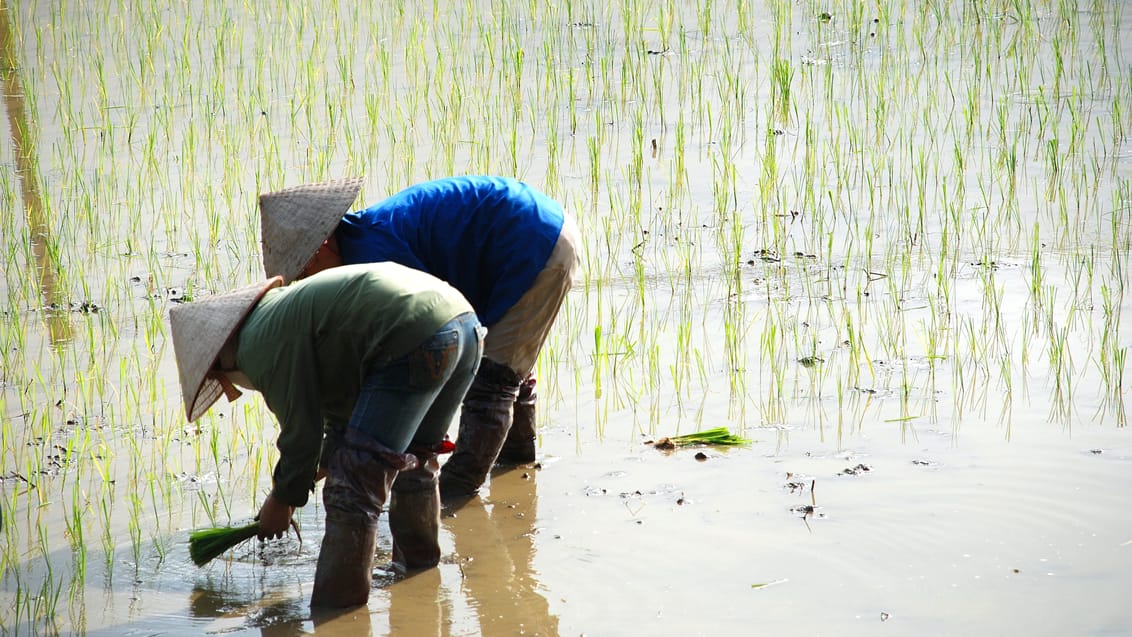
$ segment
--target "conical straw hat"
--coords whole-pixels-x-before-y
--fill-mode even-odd
[[[267,291],[282,284],[280,276],[256,284],[194,302],[175,306],[170,311],[172,335],[180,382],[186,413],[190,422],[194,421],[207,411],[223,392],[221,383],[215,379],[206,377],[230,336]]]
[[[356,198],[364,181],[362,177],[356,177],[299,186],[261,195],[259,199],[261,218],[261,237],[265,275],[270,276],[281,275],[288,284],[297,277],[322,244],[331,234]]]

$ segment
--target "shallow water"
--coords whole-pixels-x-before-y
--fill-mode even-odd
[[[1129,2],[926,5],[785,3],[465,4],[449,12],[400,4],[264,11],[244,3],[166,7],[127,1],[99,6],[34,2],[6,6],[16,63],[4,77],[7,122],[25,126],[0,142],[0,192],[5,253],[0,361],[1,629],[6,633],[452,635],[799,634],[1124,634],[1132,630],[1121,594],[1132,586],[1132,519],[1120,496],[1131,486],[1126,358],[1132,335],[1125,289],[1132,245],[1132,76],[1128,75]],[[365,173],[367,203],[421,179],[465,171],[518,175],[562,200],[586,235],[583,271],[540,361],[541,465],[497,474],[482,498],[443,521],[441,567],[403,580],[386,569],[390,538],[383,528],[373,595],[367,609],[313,618],[306,607],[322,526],[318,499],[299,513],[304,542],[248,543],[205,569],[191,566],[185,541],[192,528],[248,520],[268,489],[276,425],[256,396],[217,406],[197,424],[184,422],[166,318],[169,305],[259,278],[257,193],[301,182]],[[644,440],[723,424],[755,440],[748,448],[661,453]]]
[[[1122,634],[1128,627],[1122,601],[1132,563],[1132,516],[1116,496],[1132,486],[1132,446],[1125,431],[1091,427],[1071,433],[1044,425],[1024,428],[1007,441],[993,426],[956,436],[928,427],[902,445],[889,429],[861,436],[843,448],[821,443],[805,425],[789,432],[789,450],[780,449],[778,430],[749,429],[756,442],[745,449],[705,450],[708,460],[696,460],[694,448],[665,453],[635,441],[582,442],[580,453],[546,454],[540,465],[497,473],[486,496],[443,520],[443,565],[406,580],[379,566],[369,607],[340,617],[310,619],[307,607],[320,528],[318,518],[306,518],[303,547],[292,539],[263,556],[250,544],[202,570],[191,567],[181,534],[160,566],[148,549],[137,573],[120,564],[111,592],[99,587],[92,573],[83,594],[88,632],[96,634],[692,634],[872,634],[881,629],[930,634]],[[577,441],[568,426],[547,432],[545,448],[570,449]],[[389,535],[382,529],[379,564],[388,559]],[[808,518],[791,509],[811,503],[818,505]]]

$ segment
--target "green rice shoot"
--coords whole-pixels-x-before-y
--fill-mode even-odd
[[[751,440],[731,433],[727,427],[717,427],[699,432],[662,438],[653,442],[653,446],[659,449],[671,449],[675,448],[702,445],[737,446],[751,444]]]
[[[219,527],[203,529],[192,532],[189,539],[189,548],[190,556],[196,566],[203,566],[235,546],[257,535],[259,528],[258,521],[243,526],[231,527]]]

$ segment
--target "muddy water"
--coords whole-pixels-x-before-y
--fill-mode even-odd
[[[1109,495],[1128,486],[1129,449],[1126,440],[1095,455],[1094,445],[1114,443],[1111,437],[1094,431],[1074,437],[1042,434],[1008,443],[995,436],[955,443],[948,432],[924,430],[914,443],[896,446],[879,434],[837,450],[796,432],[788,453],[776,453],[766,444],[697,462],[688,451],[668,458],[634,451],[572,465],[568,476],[541,474],[540,495],[557,487],[568,496],[561,511],[554,511],[542,495],[546,526],[544,583],[551,589],[572,591],[562,605],[564,634],[635,634],[638,629],[657,634],[740,634],[768,630],[776,634],[871,634],[883,629],[913,634],[1119,634],[1128,624],[1119,599],[1129,561],[1128,513],[1113,509]],[[790,510],[817,502],[808,519]],[[843,472],[862,465],[870,471],[850,476]],[[571,588],[569,582],[589,577],[586,587]],[[791,493],[795,480],[805,485]]]
[[[1126,355],[1132,340],[1128,278],[1132,111],[1128,3],[1031,3],[946,9],[882,2],[871,15],[854,3],[649,5],[468,3],[447,13],[399,5],[268,11],[241,2],[165,7],[135,2],[74,5],[8,3],[14,53],[5,114],[13,134],[0,145],[0,191],[5,257],[2,312],[0,629],[7,633],[451,635],[823,634],[1122,634],[1132,629],[1121,594],[1132,586],[1132,525],[1122,499],[1131,482]],[[165,318],[170,305],[258,278],[257,193],[302,181],[365,173],[367,202],[427,177],[464,172],[512,173],[542,186],[575,214],[586,237],[584,270],[540,362],[541,464],[499,474],[479,500],[443,520],[441,567],[405,580],[386,570],[390,539],[383,528],[371,604],[337,616],[311,616],[306,606],[323,522],[317,498],[299,514],[304,539],[242,546],[206,568],[192,567],[185,542],[191,528],[249,519],[269,487],[276,425],[255,396],[217,406],[198,424],[184,422]],[[755,440],[745,448],[661,453],[643,440],[723,424]]]
[[[307,608],[319,530],[318,512],[305,518],[303,546],[292,539],[268,550],[245,545],[226,560],[198,570],[190,564],[180,534],[162,563],[147,549],[140,570],[118,566],[120,584],[103,591],[91,574],[84,592],[86,618],[93,634],[401,634],[424,635],[604,634],[872,634],[880,630],[935,634],[1121,634],[1128,624],[1122,601],[1132,560],[1132,516],[1116,496],[1132,486],[1132,448],[1125,434],[1094,426],[1068,432],[1044,425],[1019,428],[1009,442],[995,427],[972,428],[957,438],[950,431],[924,426],[902,444],[892,424],[883,424],[840,447],[819,441],[812,427],[747,430],[756,443],[744,449],[704,450],[707,460],[696,460],[696,449],[664,453],[630,440],[580,441],[567,413],[557,413],[559,423],[545,434],[541,465],[497,473],[486,496],[445,519],[442,534],[444,562],[438,569],[403,580],[379,566],[369,608],[334,617],[310,617]],[[382,529],[379,564],[388,559],[389,535]],[[817,504],[809,516],[796,509]]]

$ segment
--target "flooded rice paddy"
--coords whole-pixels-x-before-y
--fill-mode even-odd
[[[1132,252],[1132,3],[1025,0],[983,3],[663,1],[587,2],[256,6],[252,3],[0,2],[0,54],[7,133],[0,145],[4,256],[0,341],[0,630],[6,634],[634,635],[1126,634],[1132,627],[1123,596],[1132,585],[1132,439],[1128,433],[1129,257]],[[298,514],[304,541],[249,542],[203,569],[191,565],[186,544],[191,529],[249,520],[269,488],[276,426],[257,396],[221,405],[190,426],[182,411],[167,321],[168,307],[259,279],[257,194],[294,184],[363,173],[367,204],[420,180],[462,172],[517,175],[562,201],[585,234],[583,271],[540,360],[540,463],[496,474],[481,498],[443,520],[441,567],[406,579],[385,568],[391,543],[385,528],[369,607],[313,618],[307,607],[323,519],[318,497]],[[658,451],[647,440],[722,425],[753,440],[748,446]]]

